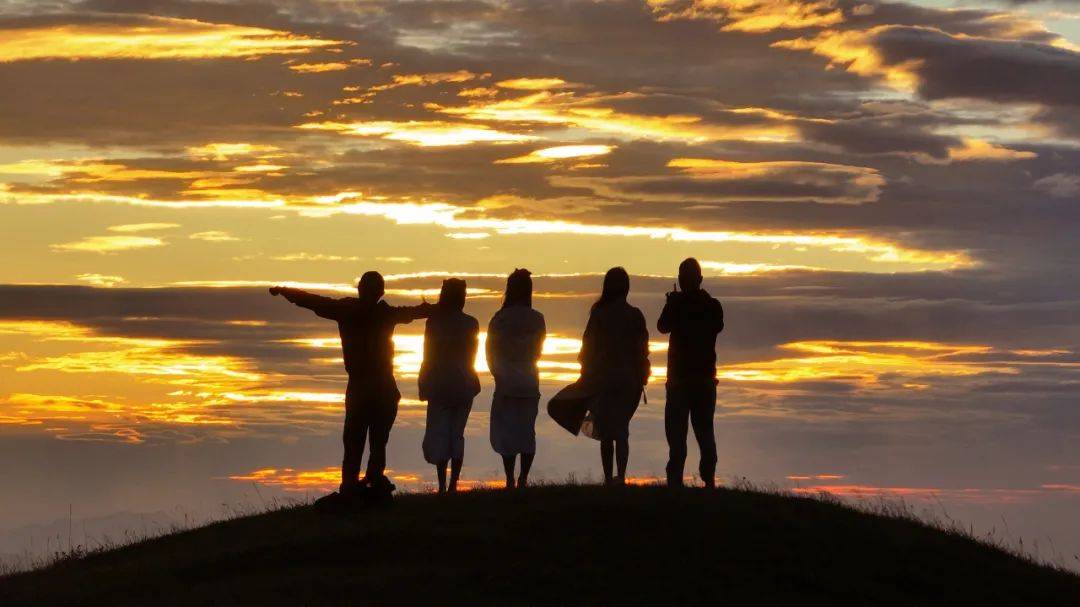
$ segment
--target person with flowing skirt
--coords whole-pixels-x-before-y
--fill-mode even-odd
[[[540,394],[537,363],[542,351],[546,330],[544,316],[531,306],[532,284],[529,270],[517,269],[508,277],[503,305],[489,323],[486,346],[487,361],[495,382],[495,387],[490,416],[490,439],[492,447],[502,457],[507,488],[527,486],[529,473],[536,451],[535,425]],[[515,481],[515,463],[519,456],[521,463],[520,474]]]
[[[581,375],[578,381],[559,392],[549,404],[548,411],[559,424],[574,434],[580,433],[600,441],[602,462],[605,484],[624,484],[629,455],[629,424],[637,408],[650,373],[648,354],[648,333],[642,311],[628,303],[629,277],[625,270],[619,267],[610,269],[605,276],[601,296],[594,304],[583,336],[580,354]]]

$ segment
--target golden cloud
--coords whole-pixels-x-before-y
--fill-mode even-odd
[[[880,26],[866,30],[826,30],[815,36],[775,42],[772,47],[794,50],[808,51],[829,59],[829,69],[842,69],[866,77],[881,77],[888,84],[899,90],[910,92],[915,90],[919,81],[916,71],[920,65],[919,60],[912,60],[887,64],[873,42],[874,38],[891,26]]]
[[[164,246],[165,242],[161,238],[142,236],[91,236],[72,242],[60,244],[56,244],[49,246],[54,250],[68,252],[79,252],[112,253],[123,251]]]
[[[993,351],[991,346],[913,341],[837,341],[822,340],[786,343],[779,347],[799,355],[794,357],[724,366],[717,374],[721,379],[738,382],[784,383],[827,380],[854,381],[864,388],[886,387],[921,381],[937,377],[964,377],[991,373],[1016,374],[1017,370],[1008,364],[992,362],[966,362],[962,357],[978,354],[987,354]]]
[[[277,54],[296,54],[343,44],[339,41],[317,39],[282,31],[253,27],[211,23],[195,20],[144,16],[134,23],[69,24],[9,29],[0,34],[0,63],[41,59],[195,59],[233,57],[254,57]]]
[[[481,200],[474,206],[461,206],[438,202],[389,201],[379,198],[366,198],[362,193],[349,191],[323,196],[298,195],[279,197],[257,190],[223,190],[219,192],[197,192],[209,197],[201,199],[159,199],[147,196],[128,196],[91,192],[58,194],[33,192],[7,193],[0,186],[0,204],[110,203],[157,208],[247,208],[288,210],[306,217],[326,217],[341,215],[380,217],[401,225],[429,225],[444,228],[448,233],[481,232],[508,236],[554,234],[595,237],[647,238],[680,242],[736,243],[772,245],[800,250],[811,249],[850,254],[870,261],[904,265],[910,270],[936,270],[972,267],[977,264],[963,251],[918,250],[876,237],[838,232],[778,232],[694,230],[679,226],[584,223],[575,221],[519,218],[490,216],[485,211],[507,206],[501,199]],[[161,239],[139,236],[99,236],[66,245],[55,245],[60,250],[117,250],[165,244]],[[690,171],[744,170],[753,172],[763,168],[741,166],[756,164],[694,159],[684,159],[680,168]],[[824,165],[828,171],[848,172],[867,187],[873,186],[878,178],[872,170],[842,165]],[[882,271],[896,271],[895,266]]]
[[[190,239],[212,242],[223,242],[238,241],[240,239],[226,232],[217,230],[200,232],[189,235]]]
[[[96,273],[84,273],[76,276],[77,281],[85,282],[96,287],[108,288],[118,286],[127,282],[123,277],[112,275],[104,275]]]
[[[502,159],[494,162],[497,164],[550,163],[568,159],[587,158],[609,154],[614,146],[606,145],[564,145],[545,148],[533,151],[526,155],[512,158]]]
[[[949,147],[948,156],[950,161],[966,162],[977,161],[1002,162],[1031,159],[1038,157],[1036,152],[1015,150],[982,139],[964,138],[960,146]]]
[[[648,0],[649,5],[657,19],[661,21],[688,19],[712,20],[723,24],[721,29],[727,31],[738,31],[752,33],[762,33],[778,30],[818,28],[836,25],[844,21],[843,14],[835,0]]]
[[[328,62],[302,63],[297,63],[289,64],[289,69],[296,72],[308,74],[342,71],[358,65],[363,66],[371,65],[371,61],[367,59],[353,59],[348,61]]]
[[[199,158],[208,158],[220,161],[226,160],[235,156],[246,156],[259,154],[264,155],[276,156],[279,148],[273,145],[241,142],[230,143],[226,142],[215,142],[200,146],[187,148],[187,153],[191,156]]]
[[[481,125],[435,121],[372,121],[348,123],[332,122],[309,123],[301,124],[297,128],[332,131],[350,135],[376,137],[393,141],[398,141],[422,147],[456,146],[477,143],[512,143],[533,140],[533,136],[500,131]]]
[[[741,139],[757,141],[789,141],[798,139],[798,131],[777,113],[770,115],[762,114],[762,124],[715,124],[704,122],[700,116],[691,114],[650,115],[621,112],[608,106],[613,102],[640,97],[635,93],[625,93],[611,96],[597,95],[578,96],[572,91],[555,92],[544,90],[515,98],[498,100],[472,99],[466,106],[446,107],[435,104],[428,104],[429,109],[472,120],[517,123],[531,123],[571,127],[622,138],[684,141],[694,143],[725,139]]]
[[[158,231],[181,227],[181,224],[171,223],[150,222],[148,223],[126,224],[111,226],[107,228],[110,231],[125,233],[135,233],[147,231]]]
[[[471,72],[467,70],[458,70],[451,72],[438,72],[411,74],[401,74],[393,75],[390,83],[372,87],[368,91],[382,91],[405,86],[429,86],[444,83],[460,83],[489,77],[491,75],[483,72],[483,74]]]
[[[496,86],[503,88],[521,90],[543,90],[568,87],[567,82],[559,78],[551,77],[547,78],[520,78],[503,80],[496,83]]]

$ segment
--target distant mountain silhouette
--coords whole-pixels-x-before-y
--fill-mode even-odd
[[[0,604],[7,606],[251,604],[255,605],[402,604],[591,604],[666,605],[674,604],[1041,605],[1080,605],[1080,577],[1035,564],[988,545],[911,520],[867,514],[830,502],[740,490],[671,490],[661,487],[548,486],[516,491],[475,491],[451,497],[423,494],[401,496],[393,505],[330,516],[302,506],[212,525],[77,560],[64,561],[44,570],[0,579]],[[357,548],[377,545],[377,552]]]

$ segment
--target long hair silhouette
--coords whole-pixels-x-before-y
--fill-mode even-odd
[[[532,303],[532,290],[533,286],[531,278],[531,273],[526,269],[520,268],[515,270],[508,276],[504,298],[502,306],[504,308],[517,305],[531,307]]]
[[[630,287],[628,272],[622,267],[613,267],[606,272],[604,279],[601,294],[597,301],[592,306],[592,311],[607,303],[618,301],[625,301],[628,295]]]
[[[460,311],[464,308],[466,296],[466,281],[456,278],[445,279],[442,285],[438,302],[438,306],[443,309],[454,310]]]

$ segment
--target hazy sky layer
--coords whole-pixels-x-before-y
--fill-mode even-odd
[[[605,269],[623,264],[634,277],[632,299],[654,323],[680,259],[696,255],[729,317],[717,349],[721,365],[717,423],[721,475],[848,496],[898,495],[991,529],[1006,515],[1013,535],[1051,539],[1067,563],[1080,551],[1080,450],[1077,231],[1080,216],[1080,6],[1075,2],[851,2],[843,0],[287,1],[58,1],[0,3],[0,385],[0,475],[0,554],[50,531],[25,527],[75,514],[121,526],[131,513],[218,513],[221,503],[321,491],[335,484],[344,376],[333,325],[265,295],[265,285],[287,283],[345,296],[366,268],[383,271],[393,304],[433,297],[446,274],[465,276],[471,291],[467,309],[485,325],[498,304],[505,275],[517,266],[532,269],[550,334],[542,366],[545,395],[575,378],[580,334]],[[396,362],[405,399],[390,445],[390,463],[401,486],[420,489],[432,477],[419,452],[425,410],[414,394],[423,325],[401,327]],[[642,478],[662,474],[666,451],[661,427],[666,340],[654,333],[651,397],[632,425],[631,473]],[[594,443],[567,435],[541,415],[537,473],[548,479],[599,476]],[[499,476],[486,438],[491,378],[470,419],[465,476],[476,482]]]

